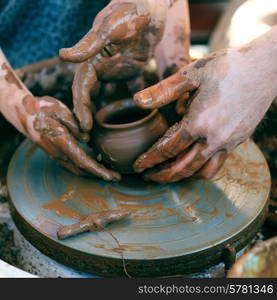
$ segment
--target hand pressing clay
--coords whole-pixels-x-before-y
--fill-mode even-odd
[[[111,103],[100,110],[96,114],[96,118],[97,126],[94,128],[92,136],[92,144],[94,150],[101,154],[102,161],[106,163],[108,167],[121,173],[122,174],[129,174],[134,173],[133,164],[137,157],[145,151],[164,134],[168,127],[166,119],[157,110],[151,111],[144,110],[136,106],[132,99],[125,99]]]
[[[74,111],[83,131],[89,133],[93,126],[93,118],[92,114],[94,107],[93,101],[99,93],[100,88],[109,90],[119,81],[125,81],[132,94],[144,88],[143,70],[151,57],[155,56],[158,66],[159,72],[168,74],[178,70],[180,66],[189,62],[189,22],[187,0],[166,1],[146,0],[113,0],[96,16],[90,31],[73,47],[60,50],[60,57],[66,61],[78,63],[72,87]],[[167,46],[174,43],[174,47]]]
[[[177,73],[155,85],[135,94],[134,99],[138,106],[147,109],[153,109],[161,107],[180,98],[188,92],[192,93],[190,99],[184,103],[185,112],[182,120],[167,131],[164,136],[145,153],[140,156],[133,166],[138,173],[146,170],[144,175],[146,179],[155,181],[160,183],[173,182],[192,176],[200,178],[212,178],[222,166],[229,152],[233,151],[236,147],[250,137],[272,103],[277,96],[277,87],[276,83],[277,73],[277,27],[275,26],[271,31],[250,43],[241,47],[222,50],[212,53],[207,56],[184,67]]]
[[[48,96],[42,97],[34,97],[28,90],[16,75],[3,54],[0,49],[0,111],[7,120],[17,128],[20,132],[33,141],[44,150],[52,158],[69,170],[78,175],[91,174],[108,181],[115,181],[120,179],[120,175],[116,172],[108,170],[95,161],[79,146],[78,141],[85,142],[88,140],[88,134],[81,132],[78,124],[73,115],[67,107],[57,99]]]

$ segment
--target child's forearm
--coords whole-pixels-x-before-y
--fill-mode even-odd
[[[5,118],[22,133],[28,137],[28,132],[26,132],[27,124],[28,120],[26,116],[23,105],[23,99],[27,96],[31,95],[30,91],[27,89],[17,76],[9,64],[0,48],[0,111]]]

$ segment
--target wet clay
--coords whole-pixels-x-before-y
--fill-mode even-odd
[[[21,83],[14,74],[13,72],[7,63],[3,63],[1,67],[3,71],[4,70],[8,73],[5,76],[5,78],[8,83],[16,85],[17,88],[19,89],[23,89],[23,87]]]
[[[130,215],[131,211],[126,209],[122,209],[118,210],[112,210],[104,211],[92,214],[91,214],[87,216],[79,222],[72,225],[63,226],[58,229],[57,233],[57,237],[60,239],[64,239],[68,237],[70,237],[82,232],[89,231],[100,231],[104,230],[105,226],[110,223],[116,221],[121,220],[125,218]]]
[[[27,113],[31,115],[35,115],[39,111],[40,107],[38,99],[30,95],[26,95],[23,99],[22,103]]]
[[[268,65],[265,56],[259,55],[264,52],[268,53],[264,44],[269,39],[276,38],[276,29],[262,38],[244,48],[232,48],[215,52],[182,68],[179,72],[155,85],[136,94],[134,100],[138,106],[149,109],[158,108],[179,99],[187,92],[194,92],[182,121],[174,127],[173,133],[170,137],[171,132],[152,147],[135,161],[135,169],[139,172],[152,168],[146,175],[146,179],[161,183],[172,182],[190,177],[194,174],[200,178],[210,179],[219,171],[230,152],[252,135],[256,127],[263,117],[276,95],[276,88],[268,84],[276,75],[276,68]],[[172,159],[162,170],[158,164],[165,162]],[[255,81],[259,88],[254,91],[251,87]],[[262,78],[263,69],[267,72],[268,78]],[[259,63],[260,73],[255,68],[257,59]],[[270,50],[277,44],[270,41]],[[263,57],[263,63],[260,62],[260,57]],[[241,97],[236,97],[239,91]],[[201,146],[206,144],[206,148]],[[156,165],[156,169],[152,169]]]
[[[5,81],[5,85],[8,84],[7,95],[10,100],[8,105],[4,105],[1,110],[6,119],[12,123],[19,131],[29,138],[45,151],[53,159],[74,173],[79,175],[83,175],[87,173],[103,178],[105,180],[120,180],[120,175],[114,171],[110,171],[93,160],[78,144],[77,139],[83,142],[88,140],[88,135],[81,132],[73,114],[63,103],[56,99],[51,97],[33,97],[17,77],[8,63],[2,63],[1,67],[4,71]],[[16,88],[11,86],[11,84],[16,86]]]
[[[198,221],[200,215],[209,218],[222,213],[217,208],[213,202],[208,199],[211,186],[207,186],[203,183],[205,191],[205,202],[208,205],[206,209],[201,208],[201,202],[199,197],[194,201],[188,201],[188,195],[190,192],[191,188],[182,184],[178,185],[178,199],[177,203],[173,192],[167,186],[163,186],[155,183],[146,182],[137,174],[128,175],[123,176],[122,181],[114,186],[110,184],[103,186],[96,181],[82,182],[78,180],[78,177],[70,184],[76,192],[76,199],[74,196],[74,205],[81,207],[89,213],[110,210],[111,206],[108,199],[112,198],[117,207],[121,209],[127,209],[132,212],[131,221],[137,224],[147,224],[167,218],[172,217],[177,218],[173,222],[189,223]],[[65,218],[71,218],[71,215],[66,216],[69,208],[72,210],[70,214],[78,211],[72,209],[69,205],[66,205],[66,209],[61,211],[61,206],[64,206],[63,196],[59,199],[60,203],[58,207],[56,200],[50,201],[47,205],[56,215],[61,216],[61,212]],[[68,185],[67,179],[64,183]],[[218,199],[219,203],[222,200]]]
[[[54,211],[56,215],[60,217],[74,219],[79,220],[83,218],[84,216],[72,209],[59,199],[52,201],[43,205],[43,208],[49,210]]]
[[[145,83],[137,85],[137,83],[142,77],[143,71],[147,64],[149,59],[153,56],[155,47],[161,39],[164,29],[168,7],[166,3],[162,3],[155,10],[152,1],[112,1],[95,18],[92,28],[74,47],[60,50],[60,54],[61,58],[67,61],[76,62],[80,63],[76,70],[72,90],[73,94],[74,110],[84,132],[90,132],[93,126],[92,113],[91,94],[96,98],[101,86],[105,86],[106,82],[117,82],[122,81],[126,82],[132,93],[142,89]]]
[[[76,138],[80,141],[87,141],[88,137],[87,135],[79,131],[78,125],[73,115],[66,106],[54,98],[45,96],[41,98],[27,96],[22,100],[23,108],[27,112],[23,115],[19,109],[18,112],[18,117],[26,133],[28,134],[27,119],[25,115],[29,116],[33,118],[33,128],[39,135],[34,139],[37,144],[48,153],[48,155],[73,173],[79,175],[83,175],[87,172],[100,177],[106,180],[120,180],[120,175],[115,172],[109,170],[92,159],[78,144]]]
[[[144,171],[146,167],[149,168],[164,161],[176,156],[190,145],[193,141],[193,137],[183,128],[183,124],[180,122],[174,125],[168,129],[161,139],[156,142],[147,152],[147,153],[142,155],[136,160],[135,164],[135,168],[136,172],[140,172]]]
[[[168,127],[166,120],[158,111],[149,111],[138,108],[131,99],[126,99],[111,103],[97,112],[96,117],[97,125],[93,131],[92,141],[94,149],[101,154],[103,160],[109,167],[122,173],[134,173],[133,164],[137,157],[151,146],[156,140],[162,136]]]
[[[185,92],[191,91],[195,89],[199,86],[199,73],[192,70],[188,73],[186,69],[178,72],[164,80],[154,85],[139,92],[134,95],[134,100],[137,105],[145,109],[153,109],[161,107],[169,103],[182,97]],[[189,74],[189,76],[186,75]]]
[[[120,244],[120,247],[115,248],[107,247],[107,245],[103,244],[99,244],[91,243],[93,247],[101,249],[103,249],[106,251],[118,253],[122,253],[122,251],[134,252],[153,251],[163,251],[164,249],[160,247],[153,246],[149,246],[139,245],[140,244],[134,246],[134,244],[130,245],[126,244]]]

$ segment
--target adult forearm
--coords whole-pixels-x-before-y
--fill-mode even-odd
[[[242,47],[240,48],[251,53],[256,57],[259,57],[259,60],[257,61],[258,65],[263,65],[267,68],[272,69],[276,69],[277,67],[277,25],[271,29],[271,30]]]
[[[271,30],[260,37],[245,45],[241,47],[237,48],[240,55],[242,54],[248,62],[249,68],[251,68],[252,72],[251,80],[252,86],[250,93],[255,94],[255,90],[262,90],[264,95],[268,97],[262,98],[266,106],[269,106],[272,102],[277,96],[277,86],[276,82],[277,74],[277,26],[274,26]],[[236,70],[236,72],[240,72],[240,70]]]
[[[162,40],[161,41],[156,48],[155,52],[155,56],[158,67],[160,78],[164,78],[172,74],[185,65],[190,62],[189,50],[190,48],[190,22],[188,0],[163,0],[167,2],[168,7],[166,24]]]

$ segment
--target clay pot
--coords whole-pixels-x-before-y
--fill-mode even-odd
[[[96,114],[96,123],[92,135],[92,145],[96,153],[100,153],[102,157],[102,160],[106,166],[113,169],[126,174],[134,173],[133,164],[140,154],[144,153],[148,148],[164,134],[168,127],[168,125],[164,117],[156,110],[144,110],[136,106],[132,99],[124,99],[112,103],[99,110]]]

